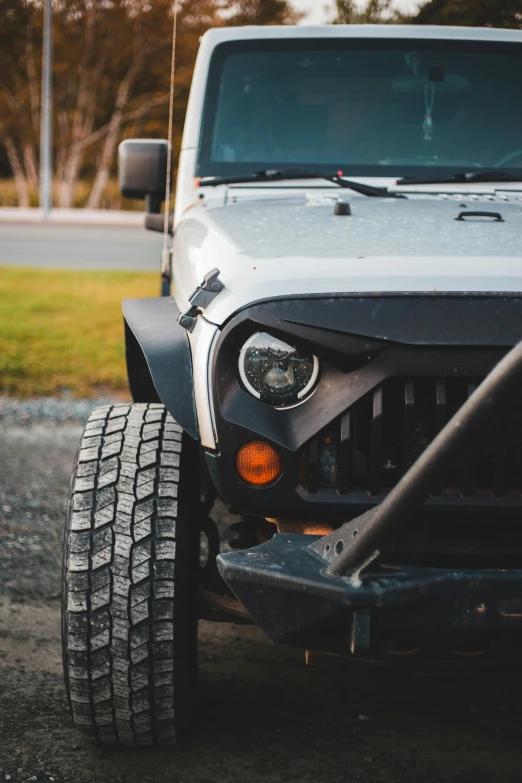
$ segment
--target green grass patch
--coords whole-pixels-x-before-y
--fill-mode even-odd
[[[157,296],[159,292],[159,276],[154,273],[108,272],[86,272],[0,267],[0,393],[21,397],[63,394],[67,392],[76,397],[85,397],[127,393],[127,382],[124,353],[124,338],[121,300],[125,298]]]

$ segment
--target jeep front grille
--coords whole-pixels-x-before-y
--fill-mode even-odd
[[[477,386],[479,380],[424,378],[394,378],[388,380],[364,397],[308,444],[305,486],[311,494],[323,489],[336,490],[340,495],[361,494],[378,497],[394,486],[448,420],[455,413]],[[449,466],[444,486],[433,486],[432,497],[453,496],[456,503],[461,498],[484,496],[496,498],[510,496],[513,501],[522,494],[522,421],[518,418],[495,431],[464,464]]]

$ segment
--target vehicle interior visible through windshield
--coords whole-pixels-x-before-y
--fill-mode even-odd
[[[256,170],[300,164],[343,171],[345,175],[388,176],[420,176],[429,168],[433,174],[487,168],[522,172],[522,48],[516,44],[442,40],[418,41],[333,39],[292,41],[247,41],[221,45],[214,54],[207,93],[199,168],[201,177],[249,173]]]

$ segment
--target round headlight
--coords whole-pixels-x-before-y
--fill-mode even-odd
[[[316,356],[302,352],[275,337],[263,332],[258,332],[250,337],[241,350],[239,361],[239,369],[241,380],[248,391],[256,397],[277,407],[285,407],[297,404],[312,390],[319,372],[319,362]]]

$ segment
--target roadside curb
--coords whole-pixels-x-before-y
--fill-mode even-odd
[[[144,221],[144,212],[117,210],[64,209],[60,208],[53,209],[48,217],[44,217],[43,212],[40,208],[29,208],[1,207],[0,212],[0,223],[31,223],[61,225],[66,224],[119,226],[138,226],[143,227]]]

